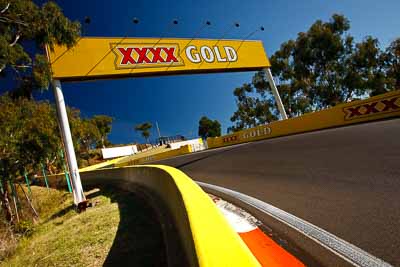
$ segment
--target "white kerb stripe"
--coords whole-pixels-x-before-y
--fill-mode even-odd
[[[224,216],[237,233],[244,233],[249,232],[256,229],[257,227],[256,225],[249,221],[245,218],[241,216],[234,211],[230,209],[226,208],[227,204],[225,201],[218,199],[220,200],[214,200],[215,203],[218,208],[223,214]]]

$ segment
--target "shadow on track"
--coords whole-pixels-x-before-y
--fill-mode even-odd
[[[171,166],[176,167],[174,168],[180,169],[184,167],[195,163],[209,158],[211,157],[218,156],[224,153],[228,152],[232,150],[237,149],[237,147],[233,147],[235,148],[231,148],[217,151],[211,151],[211,153],[205,153],[204,157],[200,155],[201,151],[199,154],[194,153],[189,155],[189,156],[194,156],[192,157],[199,156],[201,157],[191,160],[187,161],[183,163],[176,165],[173,164],[169,166]],[[153,162],[151,163],[158,164],[164,164],[168,165],[168,163],[167,163],[169,159],[167,159],[165,160]]]

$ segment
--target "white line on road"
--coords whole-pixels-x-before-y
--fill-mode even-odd
[[[372,255],[367,252],[332,234],[308,222],[280,209],[253,197],[226,188],[197,181],[198,184],[202,187],[211,189],[225,194],[240,200],[245,203],[263,212],[285,224],[301,233],[337,255],[355,266],[370,267],[391,267],[392,265]]]

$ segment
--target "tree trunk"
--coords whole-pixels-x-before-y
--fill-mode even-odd
[[[7,222],[12,222],[13,220],[13,215],[12,210],[10,204],[9,197],[10,193],[9,192],[9,188],[7,183],[5,177],[1,177],[0,180],[2,188],[0,195],[2,204],[2,208]]]
[[[106,148],[104,144],[104,139],[105,139],[102,135],[101,140],[101,141],[103,149]]]
[[[53,161],[50,161],[49,158],[46,158],[46,162],[45,167],[44,167],[48,174],[49,173],[51,175],[53,175],[52,166],[54,163],[56,159],[56,156]]]

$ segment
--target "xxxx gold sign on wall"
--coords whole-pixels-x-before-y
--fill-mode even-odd
[[[191,73],[221,72],[255,70],[271,66],[266,55],[261,41],[235,40],[186,39],[126,38],[81,38],[75,47],[70,49],[56,46],[53,51],[47,49],[53,73],[53,78],[63,80],[86,80],[104,78],[176,74]]]

